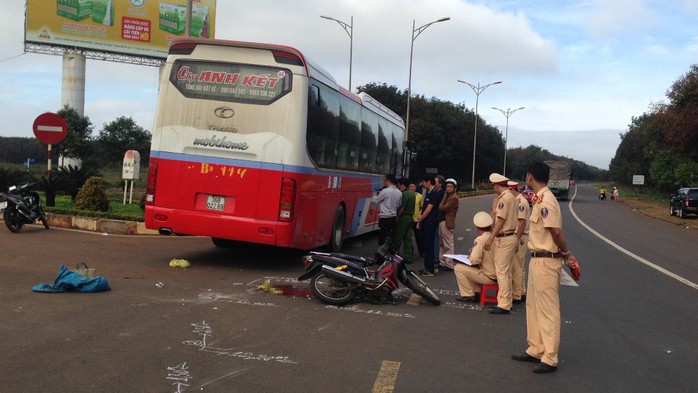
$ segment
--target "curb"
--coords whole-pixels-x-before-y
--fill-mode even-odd
[[[158,231],[145,228],[145,224],[142,222],[85,217],[81,216],[73,216],[50,213],[46,213],[47,219],[51,227],[63,228],[122,235],[159,235]]]

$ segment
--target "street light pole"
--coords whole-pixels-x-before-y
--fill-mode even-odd
[[[411,89],[412,66],[414,41],[428,27],[433,24],[450,20],[450,17],[444,17],[426,24],[418,28],[415,28],[416,24],[416,20],[413,20],[409,67],[408,87],[407,98],[407,105],[405,129],[405,136],[404,141],[407,142],[409,135],[410,113]],[[403,177],[409,177],[409,152],[405,144],[403,155]]]
[[[351,16],[350,23],[348,24],[342,21],[329,17],[325,16],[321,16],[321,18],[334,21],[338,23],[346,32],[349,36],[350,40],[350,54],[349,77],[349,83],[348,90],[351,91],[352,78],[353,46],[353,16]]]
[[[468,82],[460,80],[457,80],[458,82],[466,84],[475,92],[476,96],[476,100],[475,115],[476,113],[475,121],[474,136],[473,149],[472,172],[471,189],[474,189],[475,180],[476,146],[477,129],[478,121],[478,113],[479,95],[489,86],[502,83],[500,81],[494,82],[481,87],[479,82],[476,86]]]
[[[519,110],[521,110],[525,109],[525,107],[521,107],[513,110],[509,108],[505,111],[499,108],[493,107],[491,108],[500,111],[506,118],[505,144],[504,149],[503,175],[506,176],[506,161],[507,151],[508,135],[508,131],[509,117],[514,113]]]

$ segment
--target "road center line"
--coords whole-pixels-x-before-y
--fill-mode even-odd
[[[396,379],[401,363],[396,361],[383,361],[381,365],[380,370],[373,386],[372,393],[390,393],[394,392]]]
[[[698,284],[695,283],[666,269],[651,262],[625,249],[599,233],[581,220],[573,209],[573,202],[577,194],[577,188],[576,185],[574,194],[569,202],[568,207],[570,211],[579,224],[580,224],[593,234],[616,249],[641,263],[666,275],[686,285],[698,290]]]

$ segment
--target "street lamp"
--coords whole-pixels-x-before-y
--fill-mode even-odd
[[[499,108],[493,107],[491,108],[500,111],[506,118],[505,144],[504,149],[503,175],[506,176],[506,161],[507,149],[508,135],[508,131],[509,117],[514,113],[519,110],[521,110],[525,109],[525,107],[521,107],[513,110],[509,108],[505,111]]]
[[[444,17],[426,24],[418,28],[415,28],[416,20],[413,20],[413,24],[410,55],[409,70],[408,85],[407,108],[405,130],[405,142],[408,142],[409,132],[410,111],[411,89],[412,63],[414,42],[421,33],[432,24],[450,20],[450,17]],[[408,150],[406,147],[403,153],[403,176],[408,178],[409,174],[408,164],[409,166],[409,157]]]
[[[476,146],[477,127],[478,121],[478,111],[479,95],[489,86],[502,83],[500,81],[494,82],[481,87],[479,82],[476,86],[468,82],[460,80],[457,80],[458,82],[466,84],[475,92],[476,96],[476,100],[475,115],[476,113],[475,121],[473,151],[472,172],[472,176],[471,189],[474,189],[475,179],[475,168]]]
[[[334,21],[338,23],[347,33],[350,39],[350,54],[349,77],[349,84],[348,88],[350,92],[351,90],[352,65],[353,49],[353,16],[351,16],[350,23],[348,24],[342,21],[326,16],[321,16],[321,18]]]

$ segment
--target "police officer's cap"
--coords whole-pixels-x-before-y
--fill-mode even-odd
[[[477,228],[487,228],[491,226],[493,222],[491,215],[486,212],[482,211],[481,211],[477,213],[476,213],[473,218],[473,222]]]
[[[503,186],[507,186],[507,182],[510,180],[508,178],[498,173],[492,173],[489,177],[490,182],[494,184],[502,185]]]
[[[456,180],[452,178],[449,178],[445,180],[445,184],[449,184],[449,183],[451,184],[455,187],[457,187],[457,182]]]
[[[509,180],[507,183],[508,187],[516,189],[518,189],[518,187],[519,183],[514,181]]]

